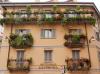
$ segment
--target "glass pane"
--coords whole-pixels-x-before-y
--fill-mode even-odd
[[[82,34],[82,30],[80,29],[69,29],[69,34],[75,35],[79,35]]]
[[[24,51],[17,51],[17,60],[23,60],[24,56]]]
[[[53,36],[52,37],[52,33],[53,35],[52,30],[48,30],[48,34],[49,36],[47,37],[52,38]]]
[[[46,14],[46,18],[52,18],[52,15],[50,14]]]
[[[16,34],[20,34],[21,35],[30,33],[30,30],[28,29],[16,29]]]
[[[44,54],[45,58],[45,62],[49,62],[52,61],[52,51],[50,50],[45,50],[44,52],[45,56]]]
[[[48,31],[49,30],[45,30],[45,36],[43,37],[48,38],[49,38],[48,34],[49,36]]]
[[[43,38],[54,38],[55,36],[55,30],[53,29],[44,29],[43,31],[42,29],[41,36]]]
[[[73,49],[72,54],[73,59],[79,59],[80,57],[79,51],[78,50],[74,50]]]

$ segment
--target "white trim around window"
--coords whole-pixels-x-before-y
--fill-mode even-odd
[[[44,39],[55,39],[56,38],[55,33],[56,30],[54,29],[41,29],[41,38]]]

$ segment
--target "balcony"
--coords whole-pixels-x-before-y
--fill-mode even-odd
[[[86,11],[88,12],[84,11],[80,11],[82,12],[65,12],[61,13],[61,12],[56,13],[52,12],[40,12],[42,13],[38,12],[37,13],[33,12],[35,13],[30,13],[30,16],[28,16],[28,13],[20,13],[22,12],[18,13],[17,12],[13,13],[15,12],[7,14],[6,14],[5,18],[0,20],[0,23],[13,24],[25,24],[23,23],[28,24],[33,23],[40,24],[47,23],[51,24],[55,23],[68,24],[74,24],[75,23],[80,24],[80,23],[84,24],[84,23],[88,24],[95,25],[96,20],[94,20],[96,19],[92,16],[93,12]],[[86,15],[88,15],[89,14],[88,18]],[[15,17],[18,16],[20,17]]]
[[[16,49],[24,49],[29,48],[33,46],[33,38],[31,34],[25,34],[21,35],[17,34],[11,34],[10,37],[9,42],[10,46]]]
[[[65,61],[67,65],[68,71],[85,71],[90,69],[90,61],[88,59],[84,58],[82,59],[66,59]]]
[[[64,37],[66,41],[65,41],[64,45],[65,47],[74,48],[80,48],[85,46],[85,42],[86,36],[84,35],[65,35]]]
[[[27,59],[26,61],[26,59],[22,60],[13,59],[9,59],[8,62],[8,70],[11,71],[29,71],[30,69],[30,64],[32,63],[31,59]]]

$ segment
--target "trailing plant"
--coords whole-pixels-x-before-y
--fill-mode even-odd
[[[10,37],[10,41],[9,39],[10,46],[14,47],[12,48],[22,49],[32,47],[33,43],[33,38],[31,34],[17,35],[19,34],[11,34]]]
[[[29,5],[26,7],[26,11],[28,18],[30,17],[32,12],[31,7],[31,5]]]
[[[14,23],[14,12],[7,12],[8,18],[4,19],[4,23]]]
[[[18,17],[15,18],[14,15],[20,15],[18,16],[23,15],[21,13],[17,12],[7,12],[8,18],[4,19],[2,19],[1,18],[0,23],[24,23],[28,22],[29,23],[35,21],[36,21],[36,23],[40,25],[44,23],[42,22],[47,22],[52,24],[53,23],[56,21],[59,22],[61,22],[62,25],[68,24],[81,23],[87,23],[93,25],[95,25],[96,21],[96,19],[92,17],[87,17],[79,16],[67,17],[69,16],[64,16],[64,11],[62,14],[61,9],[60,11],[56,5],[54,5],[53,8],[53,12],[46,12],[48,13],[41,11],[43,10],[39,10],[35,12],[34,11],[34,16],[33,17],[30,17],[31,16],[31,6],[27,6],[27,10],[26,8],[27,15],[28,14],[30,18],[22,17],[24,18]],[[94,13],[91,11],[77,11],[73,12],[66,12],[66,14],[77,14],[75,13],[80,14],[80,13],[84,14],[86,13],[86,14],[90,13],[90,14]],[[52,16],[53,17],[49,17],[49,18],[45,16],[47,14],[51,14]],[[38,16],[41,15],[41,17]]]
[[[58,11],[58,6],[57,5],[53,5],[52,9],[54,13],[57,13]]]
[[[96,19],[92,17],[82,17],[76,16],[78,17],[71,17],[67,18],[67,22],[70,23],[76,22],[83,23],[81,22],[88,23],[94,26],[96,22]]]
[[[81,7],[78,5],[77,7],[76,5],[76,10],[77,12],[80,11]]]
[[[79,43],[80,41],[80,35],[73,35],[72,38],[72,43]]]
[[[69,8],[65,8],[65,12],[63,13],[66,13],[70,11],[70,9]]]
[[[44,21],[52,24],[52,22],[53,24],[55,20],[54,20],[53,16],[49,17],[46,17],[46,15],[44,15]],[[52,14],[51,13],[51,15],[52,15]]]
[[[4,21],[4,19],[0,19],[0,25],[3,25]]]
[[[67,21],[67,19],[65,17],[61,19],[61,23],[62,25],[66,25]]]

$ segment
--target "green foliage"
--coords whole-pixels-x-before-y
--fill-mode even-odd
[[[77,22],[82,23],[82,22],[90,24],[94,26],[95,26],[96,20],[95,18],[91,17],[80,17],[76,16],[78,17],[71,17],[67,18],[67,23],[72,23]]]
[[[45,21],[52,24],[54,22],[53,18],[45,18]]]
[[[31,5],[28,5],[26,8],[26,12],[28,16],[29,17],[30,17],[32,12],[31,7]]]
[[[4,19],[0,19],[0,25],[3,25],[4,21]]]
[[[66,18],[62,18],[61,23],[62,25],[66,25],[67,21],[67,19]]]
[[[57,5],[53,5],[52,10],[53,8],[53,13],[60,13],[61,12],[58,6]]]
[[[25,23],[30,23],[35,22],[35,23],[40,25],[44,23],[45,22],[47,22],[51,24],[55,23],[56,22],[54,21],[59,22],[63,25],[67,24],[82,23],[90,24],[94,26],[96,22],[96,19],[92,17],[86,17],[77,15],[79,16],[76,15],[75,17],[70,17],[64,16],[64,14],[65,12],[61,12],[58,7],[59,6],[55,5],[51,8],[53,8],[53,12],[49,12],[48,14],[51,14],[52,17],[48,18],[44,15],[48,13],[45,12],[41,9],[36,12],[34,12],[35,17],[34,15],[34,17],[30,17],[32,13],[31,8],[31,6],[27,6],[26,8],[26,12],[28,16],[28,18],[25,17],[21,18],[20,19],[20,15],[22,15],[22,13],[18,12],[9,12],[5,13],[10,17],[5,19],[0,19],[0,22],[1,24],[6,23],[11,23],[9,24],[14,23],[18,23],[16,24]],[[82,15],[89,14],[93,14],[93,12],[91,11],[80,11],[80,6],[77,6],[76,9],[78,11],[72,12],[67,12],[70,10],[66,8],[66,12],[68,14],[84,14]],[[19,15],[19,17],[14,18],[15,13],[17,15]],[[42,16],[39,18],[38,14]]]
[[[44,14],[44,21],[48,23],[52,23],[50,24],[54,23],[54,18],[52,17],[46,17]],[[51,13],[51,15],[52,15],[52,14]]]
[[[80,35],[73,35],[72,38],[72,42],[75,43],[79,43],[80,41]]]
[[[31,34],[25,34],[21,36],[22,35],[12,34],[10,36],[10,42],[9,40],[10,45],[14,48],[20,49],[32,47],[33,43],[33,38]]]
[[[77,6],[76,7],[76,11],[80,11],[81,7],[79,5]]]

